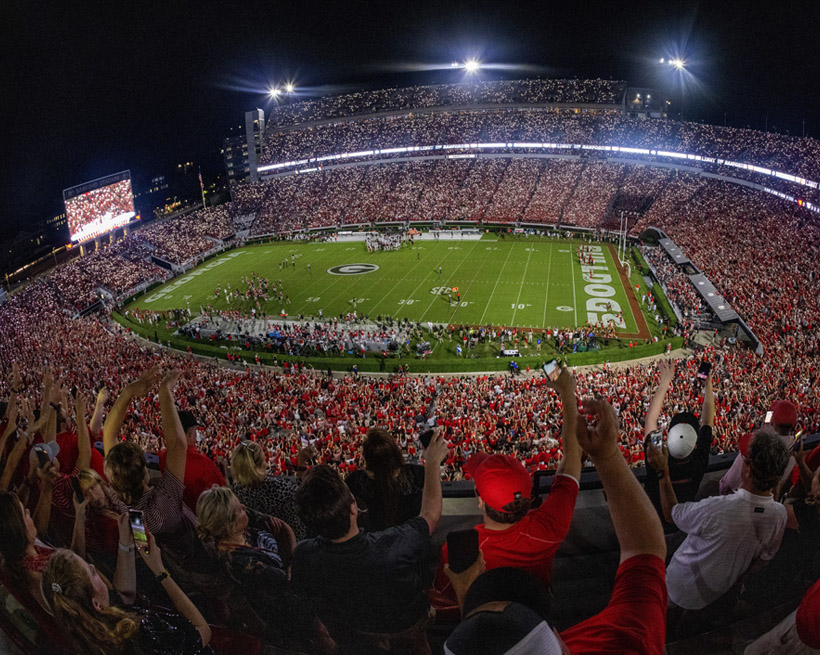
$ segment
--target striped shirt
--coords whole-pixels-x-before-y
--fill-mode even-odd
[[[666,579],[670,601],[685,609],[702,609],[726,593],[757,558],[768,560],[773,558],[780,546],[786,523],[786,511],[784,506],[776,502],[772,496],[758,496],[740,488],[735,494],[707,498],[698,502],[678,504],[673,507],[672,514],[675,525],[688,535],[668,565]]]

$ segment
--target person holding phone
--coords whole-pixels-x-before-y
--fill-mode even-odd
[[[196,517],[183,501],[184,484],[187,455],[187,443],[174,400],[173,393],[181,372],[173,370],[161,375],[158,367],[151,367],[139,379],[125,387],[115,402],[104,424],[105,470],[106,476],[119,496],[118,513],[126,513],[133,508],[142,512],[146,528],[174,558],[179,563],[192,570],[195,566],[203,571],[207,570],[207,561],[196,533]],[[119,433],[131,400],[147,395],[157,382],[163,433],[167,449],[167,468],[158,484],[150,486],[144,451],[133,441],[120,441]]]
[[[202,655],[214,653],[208,645],[211,638],[211,629],[200,612],[169,574],[163,563],[160,549],[150,534],[148,544],[136,548],[144,562],[162,586],[177,613],[157,609],[141,610],[133,607],[136,594],[135,547],[130,540],[127,514],[120,520],[121,538],[114,589],[110,589],[94,567],[70,551],[58,550],[51,558],[42,575],[41,590],[44,602],[60,624],[69,634],[77,652],[104,655],[115,652],[145,655]]]
[[[664,520],[661,504],[660,484],[663,477],[668,474],[679,498],[684,502],[694,500],[707,469],[712,441],[715,412],[715,400],[710,369],[707,373],[703,385],[703,402],[700,419],[690,412],[679,412],[672,417],[665,438],[658,424],[666,395],[676,376],[676,360],[662,360],[658,363],[659,383],[650,403],[644,422],[644,443],[646,470],[645,489],[663,523],[666,533],[675,532],[675,528]],[[665,443],[669,453],[668,473],[653,467],[648,451],[653,442],[661,447]]]
[[[481,560],[460,574],[450,571],[464,608],[464,619],[447,639],[444,650],[455,655],[471,655],[477,652],[486,652],[487,644],[499,645],[496,652],[537,653],[541,655],[561,655],[565,653],[640,653],[660,655],[664,651],[667,598],[664,565],[666,546],[660,522],[651,504],[620,451],[618,419],[612,406],[602,399],[584,399],[583,404],[584,417],[578,417],[577,438],[580,445],[589,455],[597,470],[607,496],[607,504],[620,550],[620,561],[609,604],[602,612],[560,632],[550,623],[548,595],[528,580],[524,572],[500,568],[481,573]]]
[[[548,377],[545,383],[559,393],[563,412],[562,436],[564,455],[557,469],[548,497],[537,509],[531,510],[532,494],[532,478],[517,458],[505,455],[489,455],[482,453],[473,454],[465,465],[465,470],[474,478],[479,506],[484,514],[484,522],[476,527],[480,547],[487,570],[503,567],[516,567],[534,574],[545,587],[549,589],[553,559],[569,530],[579,489],[582,452],[575,433],[578,420],[575,376],[566,368],[559,368],[554,381]],[[445,571],[450,563],[449,545],[443,547],[434,586],[437,595],[455,601],[455,592]]]

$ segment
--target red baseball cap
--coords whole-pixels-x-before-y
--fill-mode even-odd
[[[485,453],[477,453],[469,458],[463,469],[474,479],[477,492],[487,505],[498,511],[503,511],[504,506],[516,500],[523,498],[531,499],[532,479],[526,469],[518,459],[504,455],[489,455]]]
[[[770,423],[773,425],[795,425],[797,421],[797,410],[794,404],[787,400],[779,400],[774,403],[771,410],[773,413]]]
[[[747,457],[750,444],[753,439],[753,433],[744,433],[739,440],[739,450],[743,457]]]

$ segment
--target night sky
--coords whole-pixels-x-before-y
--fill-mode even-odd
[[[659,56],[683,56],[694,80],[685,95],[685,118],[723,124],[752,127],[773,130],[799,135],[820,136],[820,3],[816,2],[568,2],[333,2],[235,2],[145,3],[9,2],[0,7],[3,128],[3,170],[0,179],[0,237],[62,211],[61,189],[129,167],[138,183],[187,160],[201,164],[207,180],[221,170],[220,143],[230,128],[241,124],[243,112],[256,106],[268,109],[267,87],[291,79],[309,95],[360,88],[460,80],[460,72],[422,70],[472,56],[510,68],[482,71],[483,80],[532,76],[613,78],[668,90],[674,79],[669,69],[658,64]]]

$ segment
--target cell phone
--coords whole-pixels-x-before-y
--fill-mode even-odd
[[[479,554],[478,533],[476,529],[467,529],[448,533],[447,537],[448,557],[450,570],[456,573],[461,573],[469,568],[478,558]]]
[[[48,455],[44,452],[40,450],[35,450],[36,455],[38,460],[39,468],[43,468],[49,461]]]
[[[558,359],[554,359],[549,362],[543,365],[542,369],[545,375],[549,380],[554,382],[560,375],[560,368],[558,365]]]
[[[647,434],[647,439],[656,447],[661,448],[663,444],[663,429],[657,429]]]
[[[70,482],[75,494],[78,503],[82,503],[85,498],[80,484],[78,478],[74,476],[69,477]]]
[[[148,531],[145,525],[142,511],[130,509],[129,512],[129,519],[134,540],[137,546],[138,547],[142,546],[145,548],[145,552],[148,553],[148,546],[149,542],[148,535]]]
[[[799,450],[802,445],[803,439],[803,430],[799,430],[794,436],[794,441],[791,448],[792,452]]]
[[[773,411],[768,411],[765,416],[765,418],[764,423],[769,424],[771,421],[773,415]]]
[[[424,449],[427,449],[434,434],[435,433],[433,429],[429,429],[420,435],[420,440]]]
[[[697,378],[705,380],[708,376],[711,370],[712,366],[710,362],[703,361],[700,366],[697,372]]]

